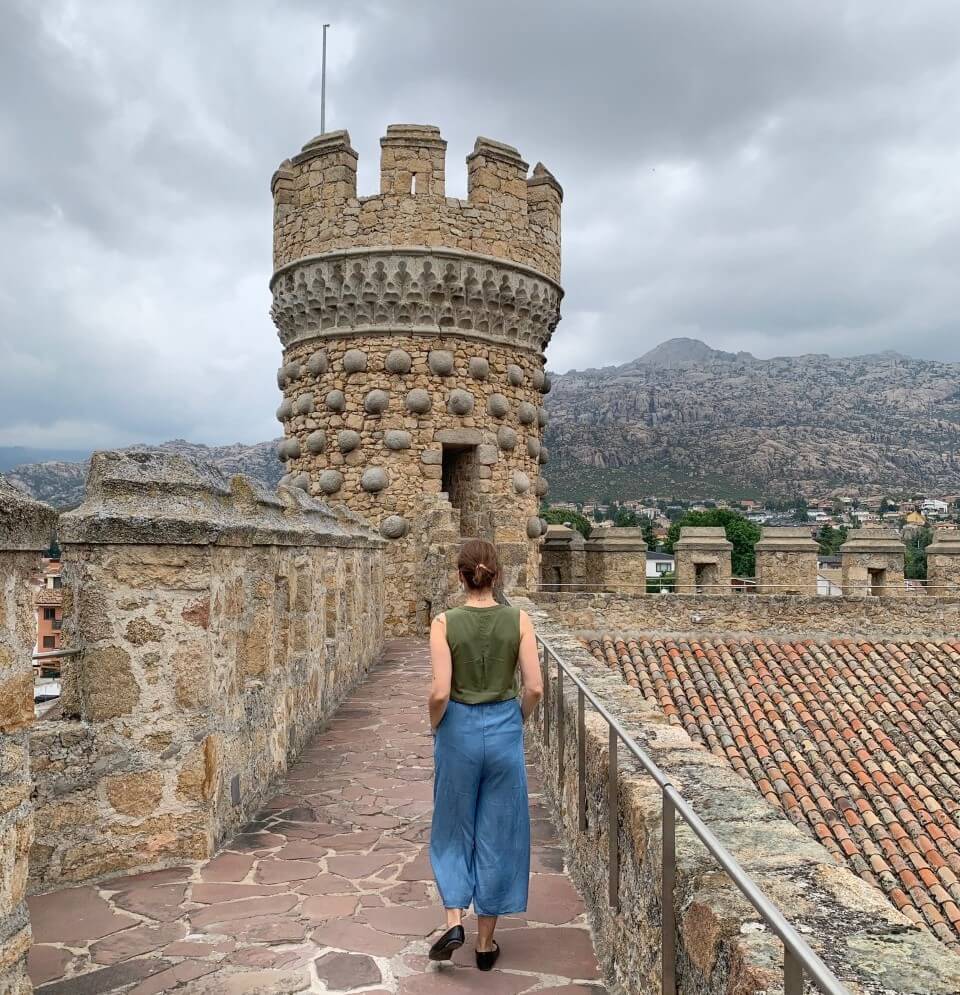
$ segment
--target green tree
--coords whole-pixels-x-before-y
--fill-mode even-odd
[[[905,568],[905,577],[909,579],[925,579],[927,575],[926,548],[933,540],[933,529],[929,527],[924,527],[917,530],[906,545]]]
[[[643,539],[647,546],[648,550],[655,551],[658,547],[657,539],[655,533],[653,523],[649,518],[645,518],[641,527]]]
[[[639,525],[638,515],[631,510],[619,506],[613,516],[614,527],[635,527]]]
[[[723,527],[727,538],[733,545],[732,558],[732,568],[735,576],[749,577],[755,574],[755,545],[761,534],[760,528],[732,509],[712,509],[702,512],[688,512],[681,518],[671,524],[664,547],[666,552],[673,552],[675,543],[679,538],[681,528],[688,526]]]
[[[590,522],[584,515],[572,510],[546,507],[541,509],[541,517],[550,524],[566,524],[580,532],[585,538],[589,536],[592,527]]]
[[[827,523],[822,526],[817,534],[817,540],[819,544],[822,555],[836,555],[840,547],[847,540],[847,530],[845,526],[834,528],[831,524]]]
[[[808,510],[809,510],[807,501],[802,497],[798,497],[794,503],[793,510],[793,517],[796,522],[805,523],[809,522]]]

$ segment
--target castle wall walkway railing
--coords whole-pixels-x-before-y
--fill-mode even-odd
[[[818,585],[816,594],[799,592],[795,586],[765,583],[761,589],[754,578],[741,578],[735,577],[730,584],[700,584],[679,590],[677,582],[671,578],[646,578],[633,583],[618,581],[615,587],[598,584],[541,581],[537,588],[538,593],[644,594],[658,595],[691,594],[718,597],[771,595],[834,598],[846,597],[875,598],[960,599],[960,584],[928,581],[924,579],[908,580],[901,586],[891,587],[877,594],[862,587],[852,594],[845,594],[839,582],[823,580]]]
[[[848,991],[754,882],[691,807],[662,771],[546,641],[537,635],[544,682],[544,696],[540,711],[544,743],[549,744],[552,733],[557,736],[558,780],[562,785],[564,776],[564,680],[570,680],[577,690],[578,825],[580,833],[587,830],[585,706],[587,701],[607,724],[609,741],[607,783],[609,818],[609,905],[614,908],[619,907],[619,768],[618,751],[621,743],[660,788],[662,803],[662,862],[661,995],[676,995],[676,915],[674,904],[676,877],[676,816],[680,816],[754,908],[764,923],[783,942],[783,995],[802,995],[805,976],[825,995],[849,995]],[[556,672],[556,690],[551,695],[552,663]]]

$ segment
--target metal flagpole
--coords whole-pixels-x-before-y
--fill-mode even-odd
[[[322,45],[321,95],[321,134],[325,133],[325,107],[326,61],[326,53],[327,31],[329,24],[323,24]]]

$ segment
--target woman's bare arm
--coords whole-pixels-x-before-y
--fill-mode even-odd
[[[542,674],[533,626],[529,616],[521,610],[520,615],[520,632],[519,663],[523,687],[521,703],[524,722],[529,717],[543,696]]]
[[[429,700],[429,716],[432,729],[436,730],[446,710],[450,696],[452,673],[452,659],[446,637],[446,616],[442,613],[433,620],[430,633],[430,649],[432,669],[432,682]]]

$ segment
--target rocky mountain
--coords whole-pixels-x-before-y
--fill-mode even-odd
[[[283,472],[283,466],[276,457],[276,440],[249,445],[237,444],[222,446],[210,446],[175,440],[155,446],[131,446],[129,450],[159,449],[186,455],[213,463],[228,477],[239,472],[262,480],[272,487],[277,484]],[[60,509],[72,508],[82,502],[89,460],[78,461],[49,461],[20,465],[5,474],[6,479],[27,493]]]
[[[955,492],[960,489],[960,364],[912,359],[893,352],[848,358],[811,355],[758,359],[748,353],[723,353],[693,339],[672,339],[626,365],[559,374],[545,403],[551,419],[545,440],[552,456],[546,471],[554,499],[625,498],[651,494],[680,497],[817,496],[841,492]]]

